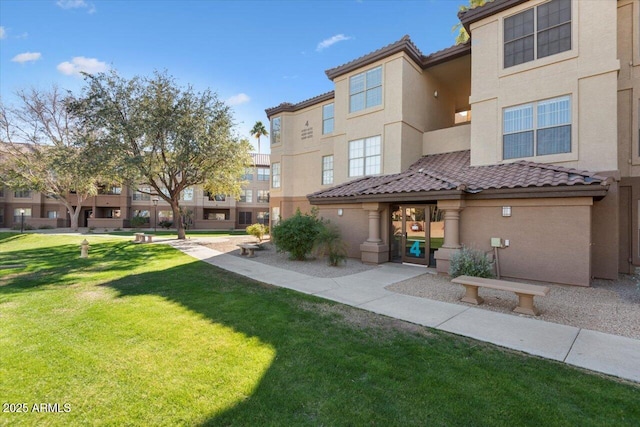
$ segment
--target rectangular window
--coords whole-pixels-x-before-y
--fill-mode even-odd
[[[19,191],[14,191],[14,198],[31,198],[31,191],[29,190],[17,190]]]
[[[334,128],[334,105],[335,104],[331,103],[323,106],[323,134],[328,134],[333,132]]]
[[[322,156],[322,185],[328,185],[333,184],[333,154],[328,156]]]
[[[354,112],[382,104],[382,65],[370,70],[353,76],[349,78],[350,101],[350,112]]]
[[[226,215],[227,214],[218,212],[219,213],[214,213],[210,214],[210,218],[208,219],[212,219],[222,221],[227,220]]]
[[[271,120],[271,144],[279,144],[281,141],[281,117],[276,117]]]
[[[258,190],[257,197],[257,202],[260,203],[268,203],[269,201],[269,191],[267,190]]]
[[[252,181],[253,179],[253,168],[245,168],[245,172],[244,173],[241,177],[241,180],[246,181]]]
[[[150,188],[146,187],[147,188],[141,188],[136,191],[134,191],[132,198],[135,201],[150,201]]]
[[[25,219],[30,218],[32,213],[31,208],[15,208],[14,211],[14,223],[20,224],[19,223],[21,222],[23,215]]]
[[[269,221],[269,213],[266,211],[259,211],[261,212],[257,212],[256,219],[258,223],[268,225]]]
[[[122,191],[122,188],[118,186],[112,186],[110,190],[110,194],[115,195],[120,195]]]
[[[569,50],[571,49],[571,0],[553,0],[504,19],[504,68],[506,68]]]
[[[187,188],[182,191],[181,196],[182,200],[187,201],[193,201],[194,197],[194,189],[192,188]]]
[[[239,212],[239,224],[243,225],[252,224],[252,212],[241,212],[243,211]]]
[[[136,217],[148,218],[150,217],[150,213],[149,210],[134,210],[133,212],[133,216]]]
[[[363,139],[351,141],[349,143],[349,176],[352,177],[381,174],[381,136],[376,136]]]
[[[242,202],[248,203],[252,203],[253,198],[252,197],[252,190],[244,190],[243,194],[241,196],[239,201]]]
[[[47,218],[52,219],[54,219],[58,218],[58,212],[56,211],[47,211]]]
[[[208,199],[211,201],[221,202],[225,202],[226,200],[226,196],[224,195],[212,195],[211,193],[207,192]]]
[[[273,163],[272,166],[271,177],[272,175],[272,188],[280,188],[281,184],[280,179],[280,163]]]
[[[280,221],[280,207],[273,207],[272,210],[272,216],[271,218],[272,226],[277,226]]]
[[[169,210],[162,210],[158,212],[158,220],[159,222],[164,221],[172,221],[173,219],[173,211]]]
[[[506,108],[503,112],[503,159],[509,159],[571,152],[571,99],[568,95],[562,97]]]
[[[257,168],[257,177],[258,181],[269,181],[270,172],[269,168],[266,168],[261,167]]]

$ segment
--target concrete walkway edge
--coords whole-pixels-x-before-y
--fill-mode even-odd
[[[469,306],[449,303],[395,293],[387,290],[387,286],[425,273],[425,268],[387,263],[377,268],[356,274],[329,279],[310,276],[219,252],[191,240],[164,242],[195,258],[229,271],[269,284],[309,294],[398,319],[490,343],[597,372],[640,383],[640,340],[633,339],[539,320],[530,317],[500,313]]]

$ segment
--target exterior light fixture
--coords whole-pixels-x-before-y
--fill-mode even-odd
[[[152,200],[154,207],[154,234],[157,230],[157,207],[159,199],[156,197],[155,196]]]
[[[512,209],[511,206],[503,206],[502,209],[502,216],[505,217],[511,217],[512,213]]]
[[[438,92],[437,90],[433,92],[435,93],[433,94],[434,98],[438,98]]]
[[[343,216],[343,210],[344,209],[340,208],[337,210],[338,216]]]

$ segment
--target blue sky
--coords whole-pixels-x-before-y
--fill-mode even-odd
[[[283,102],[297,102],[334,89],[324,72],[393,42],[408,34],[423,53],[427,54],[453,45],[455,36],[451,29],[457,22],[457,9],[465,0],[384,1],[366,0],[290,1],[171,1],[143,0],[117,1],[95,0],[0,0],[0,94],[4,103],[14,103],[13,93],[18,89],[33,87],[47,89],[54,85],[77,92],[83,83],[78,71],[99,72],[114,67],[122,76],[149,75],[155,70],[166,70],[182,85],[192,84],[198,90],[209,88],[233,107],[239,136],[249,138],[249,130],[258,119],[267,125],[265,109]],[[264,137],[261,141],[261,152],[268,152],[269,143]]]

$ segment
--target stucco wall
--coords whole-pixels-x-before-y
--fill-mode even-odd
[[[339,204],[334,205],[325,205],[319,206],[319,216],[337,226],[340,230],[342,239],[347,243],[348,256],[351,258],[360,258],[360,244],[364,242],[368,236],[368,216],[367,212],[363,210],[361,204]],[[342,209],[344,215],[338,216],[338,209]]]
[[[616,1],[572,1],[572,49],[568,51],[503,69],[503,18],[541,4],[543,0],[527,2],[472,24],[471,28],[473,41],[472,86],[471,100],[473,115],[471,139],[471,165],[488,165],[502,162],[502,110],[507,107],[567,95],[571,96],[572,129],[571,152],[567,153],[533,157],[524,159],[547,163],[557,163],[565,166],[597,171],[617,169],[616,91],[619,62],[616,57]]]
[[[510,246],[499,250],[500,269],[503,276],[516,278],[586,286],[590,285],[591,234],[591,198],[574,198],[570,199],[532,199],[467,201],[460,217],[460,235],[462,244],[484,251],[491,251],[490,238],[497,237],[510,240]],[[501,217],[502,206],[512,206],[512,217]]]

